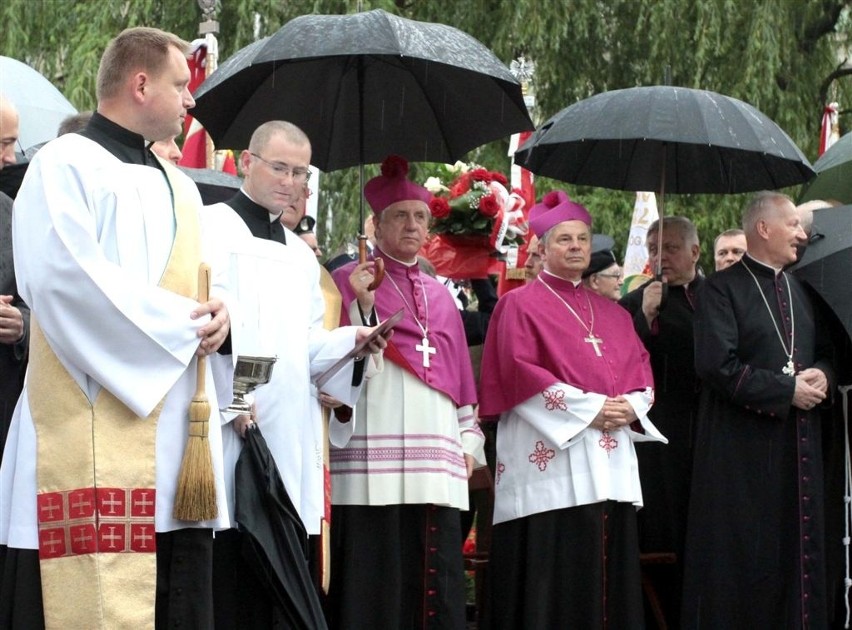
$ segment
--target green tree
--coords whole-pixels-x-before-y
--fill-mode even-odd
[[[466,0],[388,0],[291,2],[287,0],[219,0],[220,56],[224,59],[259,35],[269,34],[286,22],[302,13],[342,13],[379,8],[413,19],[449,23],[487,43],[506,63],[522,54],[537,63],[534,87],[538,101],[538,123],[578,100],[605,90],[663,83],[668,68],[671,84],[716,91],[749,102],[780,124],[809,157],[815,160],[821,111],[826,100],[836,100],[848,108],[852,98],[851,71],[838,51],[852,40],[852,0],[531,0]],[[0,4],[0,23],[4,24],[0,53],[29,62],[52,80],[80,110],[93,108],[95,77],[101,51],[112,36],[127,25],[156,25],[190,39],[196,31],[201,12],[193,0],[6,0]],[[331,252],[354,235],[359,196],[357,168],[326,174],[320,199],[320,227],[329,226],[321,236],[325,250]],[[704,241],[704,265],[710,269],[709,245],[717,232],[738,224],[744,196],[670,195],[666,201],[666,214],[684,214],[696,221]],[[614,235],[619,249],[623,249],[634,198],[630,193],[576,187],[539,177],[538,193],[560,186],[591,208],[598,230]],[[508,171],[506,140],[477,149],[467,157],[492,169]],[[840,124],[849,127],[849,109],[844,111]],[[367,177],[376,173],[376,166],[366,167]],[[429,170],[425,165],[414,169],[415,174]]]

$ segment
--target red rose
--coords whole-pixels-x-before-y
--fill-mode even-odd
[[[484,168],[479,168],[471,170],[469,174],[471,178],[475,181],[483,181],[487,182],[491,180],[491,177],[488,171]]]
[[[445,198],[441,197],[433,197],[429,204],[430,209],[432,216],[436,219],[441,219],[449,216],[451,209],[449,204]]]
[[[482,197],[479,202],[479,212],[486,217],[493,217],[497,215],[501,208],[500,204],[496,197],[492,194],[490,194]]]
[[[470,174],[464,174],[457,179],[450,187],[450,191],[449,192],[450,198],[455,198],[463,195],[470,190]]]
[[[381,166],[381,172],[383,176],[391,178],[404,177],[409,173],[409,165],[406,159],[397,155],[389,155],[384,161]]]
[[[502,173],[498,172],[491,172],[492,180],[499,183],[504,186],[504,187],[508,185],[508,181],[506,177]]]

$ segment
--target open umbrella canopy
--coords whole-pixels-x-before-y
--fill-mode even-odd
[[[821,155],[812,167],[817,174],[803,189],[800,202],[820,199],[825,200],[835,200],[847,204],[852,204],[852,133],[847,133]]]
[[[670,86],[651,86],[610,91],[596,95],[563,109],[540,127],[515,154],[517,163],[538,174],[571,183],[621,190],[685,193],[736,193],[781,188],[805,182],[814,174],[809,162],[785,132],[766,116],[747,103],[709,91]]]
[[[254,130],[265,121],[278,119],[290,121],[304,130],[312,141],[312,164],[325,171],[381,161],[393,152],[413,161],[454,162],[475,147],[533,127],[523,100],[521,87],[507,67],[476,39],[450,26],[408,20],[380,10],[345,15],[306,15],[291,20],[273,35],[248,46],[229,58],[197,89],[194,114],[204,125],[218,147],[245,149]]]
[[[849,290],[849,272],[852,267],[852,205],[824,208],[814,211],[810,238],[801,260],[791,269],[794,274],[813,288],[833,311],[843,326],[847,334],[852,340],[852,294]]]
[[[10,57],[0,56],[0,90],[16,107],[19,113],[19,145],[23,150],[55,138],[59,125],[66,117],[77,113],[76,109],[49,80],[28,65]]]

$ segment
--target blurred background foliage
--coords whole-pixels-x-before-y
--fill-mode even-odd
[[[604,90],[663,83],[667,74],[672,85],[712,90],[749,102],[778,123],[813,161],[816,157],[823,105],[836,99],[841,105],[841,128],[849,130],[852,99],[852,0],[521,0],[365,0],[361,2],[342,0],[218,0],[220,62],[256,38],[268,35],[290,19],[306,13],[343,13],[380,8],[412,19],[448,23],[484,41],[505,64],[522,55],[537,65],[532,87],[538,101],[533,116],[538,124],[576,101]],[[100,54],[109,40],[123,28],[138,25],[158,26],[190,40],[196,37],[201,12],[195,0],[4,0],[0,5],[0,54],[23,60],[45,74],[79,110],[93,109],[95,80]],[[341,248],[357,232],[358,168],[323,175],[320,196],[320,240],[328,255]],[[670,195],[666,200],[666,214],[685,214],[697,223],[702,239],[704,269],[712,269],[712,240],[718,232],[737,225],[746,196]],[[569,186],[555,180],[536,178],[537,196],[558,186],[589,207],[595,219],[595,231],[613,235],[619,253],[623,252],[634,202],[633,193]],[[489,144],[469,154],[466,159],[509,174],[508,140]],[[413,165],[413,176],[422,181],[434,169],[428,165]],[[368,177],[378,172],[373,164],[365,169]],[[798,189],[784,191],[796,197]]]

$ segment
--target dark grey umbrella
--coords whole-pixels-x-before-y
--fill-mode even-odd
[[[824,208],[813,211],[813,220],[809,242],[799,262],[792,268],[792,272],[816,291],[835,314],[848,335],[852,340],[852,294],[849,290],[849,272],[852,267],[852,205]]]
[[[307,132],[313,146],[312,164],[326,171],[381,161],[390,154],[402,155],[410,161],[454,162],[475,147],[533,127],[523,100],[521,87],[507,67],[480,41],[450,26],[409,20],[378,10],[346,15],[306,15],[291,20],[272,36],[249,45],[224,62],[196,91],[194,115],[204,124],[217,146],[239,149],[245,148],[253,131],[264,121],[280,119],[292,122]]]
[[[747,103],[709,91],[670,86],[650,86],[608,91],[580,101],[560,111],[540,127],[515,154],[516,162],[535,173],[575,184],[630,191],[655,191],[660,197],[660,217],[664,216],[665,192],[726,194],[781,188],[805,182],[814,175],[807,159],[784,131],[769,118]]]
[[[833,145],[814,163],[813,167],[817,175],[804,186],[799,202],[819,199],[824,200],[833,200],[852,205],[852,133],[847,133]]]
[[[212,169],[200,169],[180,166],[179,168],[195,182],[201,195],[203,203],[207,205],[227,201],[233,197],[242,185],[242,178],[225,172]]]
[[[670,86],[652,86],[610,91],[596,95],[563,109],[540,127],[516,153],[516,161],[535,173],[575,184],[631,191],[728,194],[781,188],[805,182],[814,175],[807,159],[784,131],[769,118],[747,103],[709,91]]]
[[[235,517],[249,544],[250,559],[275,602],[280,606],[289,628],[304,630],[323,630],[326,626],[318,594],[313,585],[306,558],[308,538],[304,527],[283,483],[271,453],[259,429],[255,426],[245,432],[245,444],[236,464],[235,495]]]

